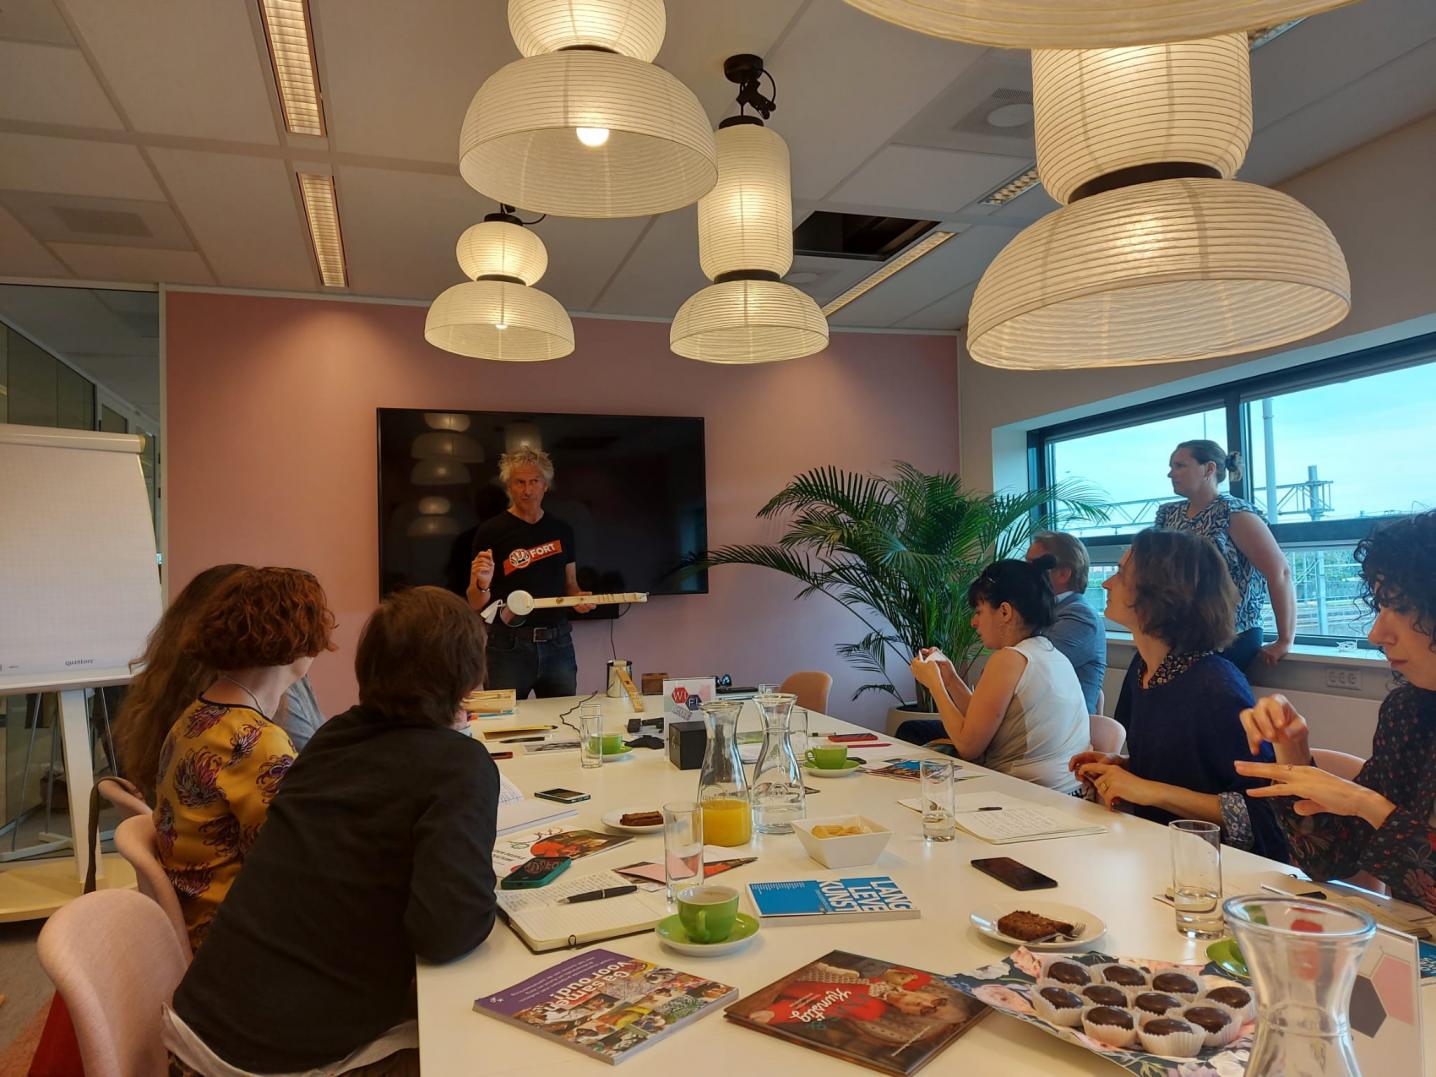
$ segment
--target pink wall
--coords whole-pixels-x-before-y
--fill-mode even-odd
[[[354,702],[353,648],[364,619],[377,602],[376,407],[700,415],[706,419],[709,540],[713,544],[773,539],[778,528],[754,517],[758,507],[796,473],[821,464],[878,471],[903,458],[927,469],[958,469],[957,351],[953,337],[835,333],[825,354],[807,359],[758,367],[720,367],[676,358],[667,349],[667,324],[576,318],[579,351],[564,360],[531,365],[474,361],[435,350],[423,342],[424,309],[416,307],[172,292],[167,297],[166,339],[168,552],[171,594],[207,565],[225,561],[302,566],[319,575],[339,620],[338,651],[318,659],[311,674],[324,708],[332,714]],[[887,708],[875,695],[848,702],[860,679],[833,652],[834,644],[859,638],[861,624],[831,600],[816,596],[795,604],[786,578],[757,569],[735,567],[714,571],[707,596],[657,598],[617,622],[616,649],[641,671],[665,670],[676,676],[731,671],[737,683],[776,680],[798,668],[826,668],[837,678],[830,708],[842,716],[875,723]],[[606,623],[576,626],[580,691],[600,686],[609,653]]]

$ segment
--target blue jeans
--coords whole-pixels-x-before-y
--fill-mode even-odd
[[[1237,635],[1226,649],[1219,653],[1244,673],[1263,646],[1263,634],[1260,626],[1256,626]]]
[[[903,722],[898,726],[895,735],[898,739],[917,745],[924,745],[934,739],[947,737],[944,723],[939,719],[912,719]]]
[[[532,690],[537,699],[576,695],[576,659],[571,636],[567,631],[559,639],[536,642],[518,633],[499,630],[490,632],[486,649],[487,673],[486,687],[493,689],[514,688],[517,699],[526,699]]]

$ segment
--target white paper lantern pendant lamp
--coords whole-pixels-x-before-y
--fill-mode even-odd
[[[743,111],[752,106],[763,118],[744,113],[721,121],[717,134],[718,178],[714,188],[699,201],[699,243],[701,268],[713,284],[690,297],[677,312],[670,330],[670,348],[680,356],[709,362],[737,364],[771,362],[801,357],[823,350],[828,342],[827,321],[813,299],[780,279],[790,269],[793,256],[789,152],[783,139],[763,124],[777,106],[760,92],[760,81],[766,73],[760,57],[744,54],[725,60],[725,76],[739,86],[738,100]]]
[[[471,102],[460,134],[460,172],[471,186],[498,201],[558,215],[593,218],[627,217],[662,213],[691,204],[711,188],[716,177],[716,152],[706,113],[694,94],[672,75],[651,63],[663,40],[666,16],[662,0],[509,0],[509,26],[524,58],[504,66],[484,83]]]
[[[515,214],[507,203],[462,234],[455,248],[459,264],[471,281],[451,287],[434,300],[426,317],[425,339],[438,348],[469,357],[503,361],[539,361],[563,357],[574,351],[574,335],[571,321],[559,301],[532,286],[546,271],[548,260],[544,244]]]

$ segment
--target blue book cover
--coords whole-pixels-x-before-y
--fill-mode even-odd
[[[917,918],[920,914],[918,908],[890,876],[870,876],[829,880],[802,880],[748,883],[748,889],[760,917],[820,917],[826,920],[885,918]]]

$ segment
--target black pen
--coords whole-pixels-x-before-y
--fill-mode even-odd
[[[536,736],[513,738],[505,739],[497,742],[503,744],[541,742],[546,740],[546,736]]]
[[[575,903],[614,897],[636,892],[638,888],[636,885],[627,885],[623,886],[612,887],[573,895],[559,899],[559,903]]]

